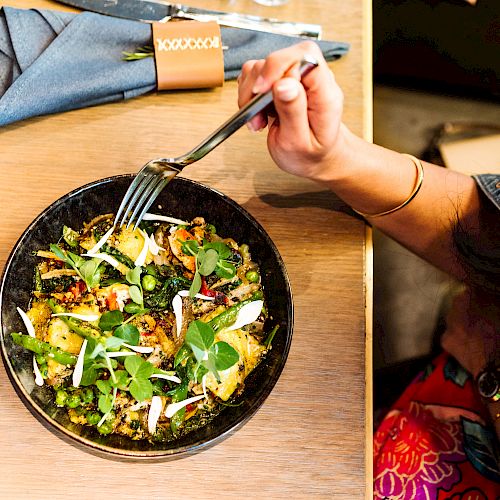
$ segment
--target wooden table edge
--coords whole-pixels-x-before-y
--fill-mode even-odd
[[[371,227],[366,224],[365,237],[365,337],[365,478],[366,482],[365,495],[367,499],[373,499],[373,365],[372,361],[373,343],[373,236]],[[373,34],[372,30],[373,14],[371,0],[363,0],[363,35],[362,39],[363,91],[363,106],[364,110],[363,117],[363,136],[369,143],[373,141],[373,75],[372,71],[373,59],[372,53],[373,45]]]

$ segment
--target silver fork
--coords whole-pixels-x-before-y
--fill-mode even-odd
[[[185,167],[201,159],[272,102],[272,90],[267,92],[257,95],[202,142],[189,152],[176,158],[158,159],[149,161],[138,173],[125,194],[114,220],[114,227],[118,224],[121,215],[124,214],[118,226],[123,226],[128,216],[127,229],[133,222],[135,230],[152,204],[163,189]],[[304,56],[299,66],[299,71],[302,78],[319,64],[312,56]]]

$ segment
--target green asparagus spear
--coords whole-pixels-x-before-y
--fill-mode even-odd
[[[52,359],[57,362],[64,365],[73,365],[77,362],[77,357],[48,343],[31,336],[19,333],[11,333],[11,337],[15,343],[35,353],[44,355],[46,359]]]
[[[207,323],[212,327],[212,329],[216,332],[220,330],[233,324],[237,317],[239,310],[245,305],[254,301],[263,299],[263,294],[261,291],[257,291],[248,299],[242,301],[230,307],[214,318]]]
[[[102,337],[102,333],[100,329],[88,323],[83,322],[75,318],[64,316],[58,317],[65,322],[70,329],[79,335],[85,338],[91,338],[98,339]],[[63,306],[56,304],[51,298],[47,302],[50,307],[54,313],[63,313],[67,312]]]

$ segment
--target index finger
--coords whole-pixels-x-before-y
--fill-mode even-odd
[[[291,76],[300,79],[297,69],[300,62],[306,55],[313,56],[318,62],[318,67],[328,70],[328,66],[318,45],[311,41],[306,41],[290,47],[273,52],[266,58],[263,65],[259,76],[256,80],[252,89],[253,94],[265,92],[271,89],[273,84],[284,76]],[[307,76],[302,80],[307,90]]]

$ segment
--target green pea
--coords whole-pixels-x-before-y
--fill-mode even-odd
[[[211,234],[216,234],[216,228],[215,226],[211,224],[207,224],[206,227],[206,231]]]
[[[65,391],[61,390],[57,390],[56,393],[56,405],[61,407],[64,406],[68,397],[67,393]]]
[[[81,400],[79,395],[75,393],[70,395],[69,395],[66,401],[66,406],[70,408],[74,408],[78,407],[81,403]]]
[[[86,415],[87,422],[91,425],[97,425],[101,419],[102,418],[100,413],[93,411],[95,412],[87,412]]]
[[[245,275],[246,279],[251,282],[254,283],[258,283],[260,278],[259,273],[256,271],[248,271]]]
[[[113,428],[112,423],[108,421],[106,421],[102,423],[101,426],[97,427],[98,432],[104,435],[110,434],[112,432]]]
[[[143,289],[147,291],[151,291],[155,289],[156,283],[156,279],[152,276],[148,274],[146,274],[142,279],[142,283]]]
[[[82,401],[85,403],[91,403],[94,399],[94,393],[92,389],[90,388],[87,388],[83,389],[81,396]]]

